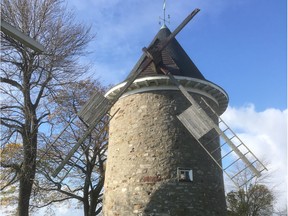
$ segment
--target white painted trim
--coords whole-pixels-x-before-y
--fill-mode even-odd
[[[215,84],[211,82],[194,78],[178,76],[173,76],[180,82],[185,80],[186,81],[192,81],[203,84],[208,85],[214,88],[215,88],[220,91],[226,96],[227,96],[227,94],[222,88]],[[169,77],[163,76],[155,76],[151,77],[146,77],[140,78],[135,80],[132,85],[137,83],[146,82],[144,81],[161,80],[169,80]],[[109,90],[106,94],[107,95],[114,91],[115,90],[122,87],[126,84],[126,81],[115,86]]]
[[[188,77],[178,76],[174,77],[185,87],[188,92],[195,93],[208,97],[216,103],[220,109],[219,112],[220,115],[225,111],[228,105],[229,98],[226,92],[219,86],[211,82],[194,78]],[[156,91],[165,90],[174,90],[172,91],[178,90],[176,86],[171,82],[168,76],[161,75],[163,76],[157,76],[143,77],[135,80],[128,89],[121,97],[126,97],[126,96],[138,93],[156,90]],[[113,99],[113,96],[117,94],[126,83],[126,81],[115,86],[108,91],[105,95],[105,97]]]
[[[228,104],[229,97],[226,92],[222,88],[215,84],[211,82],[194,78],[179,76],[174,76],[186,89],[188,92],[200,94],[209,98],[212,100],[219,106],[221,115],[226,109]],[[144,92],[155,90],[178,90],[176,86],[170,81],[169,77],[164,75],[160,76],[153,76],[140,78],[135,80],[128,89],[121,97],[123,97],[134,94]],[[112,99],[115,94],[117,94],[126,83],[126,81],[115,86],[108,91],[104,96]]]
[[[227,94],[222,88],[211,82],[206,81],[194,78],[178,76],[175,76],[176,79],[181,82],[182,81],[192,81],[213,87],[219,91],[228,98],[228,96]],[[169,77],[163,76],[155,76],[151,77],[146,77],[140,78],[135,80],[132,85],[134,84],[138,89],[139,83],[156,80],[158,81],[161,80],[165,80],[165,81],[169,80]],[[116,90],[122,87],[126,84],[126,81],[115,86],[108,91],[105,95],[105,97],[107,96]]]
[[[144,87],[132,90],[129,91],[123,94],[121,98],[124,97],[134,94],[139,93],[151,91],[156,90],[154,91],[165,90],[176,90],[177,92],[178,88],[175,86],[150,86],[148,87]],[[214,101],[217,105],[219,105],[217,100],[214,97],[207,93],[203,91],[196,89],[194,89],[189,87],[185,89],[188,90],[186,91],[193,93],[197,93],[207,97]]]

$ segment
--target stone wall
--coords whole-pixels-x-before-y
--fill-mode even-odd
[[[226,207],[222,172],[177,118],[176,115],[188,108],[189,104],[179,91],[154,91],[152,92],[140,93],[121,98],[113,107],[112,114],[117,108],[121,109],[110,123],[108,157],[106,171],[104,206],[104,216],[128,216],[133,215],[170,216],[201,216],[226,215]],[[193,170],[193,182],[179,182],[176,169],[180,167]],[[209,144],[213,148],[219,147],[219,139]],[[209,140],[209,136],[204,139]],[[220,151],[215,154],[220,155]]]

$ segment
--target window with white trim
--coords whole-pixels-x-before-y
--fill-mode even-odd
[[[193,180],[193,173],[192,169],[186,168],[179,168],[181,167],[177,168],[177,173],[178,181],[181,182],[192,182]]]

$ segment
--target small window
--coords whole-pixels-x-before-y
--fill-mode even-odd
[[[183,182],[192,182],[193,180],[193,174],[192,169],[182,168],[177,168],[177,171],[178,181]]]

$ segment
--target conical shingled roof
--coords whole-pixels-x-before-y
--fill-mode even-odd
[[[161,53],[162,57],[163,65],[169,69],[169,70],[173,75],[182,76],[200,79],[205,80],[204,76],[201,73],[181,46],[175,38],[173,38],[169,44],[167,46]],[[163,26],[157,34],[149,46],[149,47],[157,45],[160,41],[162,41],[166,38],[171,34],[171,31],[165,26]],[[151,65],[143,71],[142,71],[138,77],[138,78],[150,76],[158,76],[162,74],[161,72],[153,70]]]
[[[171,31],[164,25],[159,31],[147,49],[154,59],[156,59],[155,65],[151,63],[146,69],[141,72],[125,92],[122,96],[125,96],[142,92],[156,90],[178,90],[176,85],[170,81],[169,77],[163,74],[159,68],[163,67],[173,74],[179,83],[187,89],[187,91],[205,96],[216,102],[219,106],[218,114],[221,115],[226,109],[228,105],[228,95],[221,87],[205,79],[205,78],[175,38],[172,39],[161,53],[162,60],[158,62],[159,55],[155,54],[155,49],[159,43],[171,35]],[[139,64],[137,61],[137,67],[133,68],[133,70],[128,76],[126,80],[110,89],[105,95],[105,97],[112,100],[115,96],[118,97],[118,93],[122,91],[129,79],[134,77],[135,70],[140,69],[143,65],[143,61]]]

